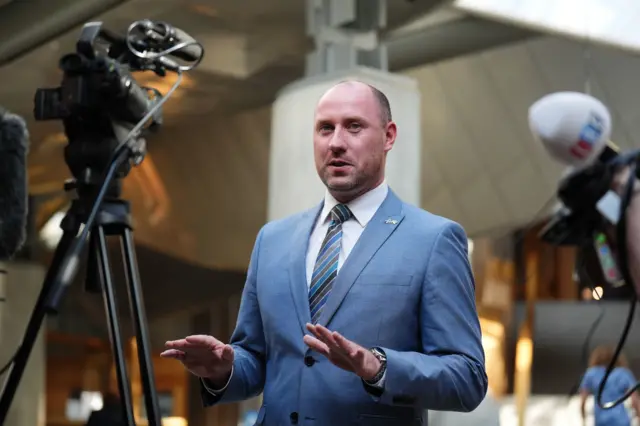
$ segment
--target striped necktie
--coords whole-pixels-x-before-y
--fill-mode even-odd
[[[352,213],[346,205],[342,204],[338,204],[330,211],[331,221],[328,230],[321,247],[316,261],[312,276],[309,292],[309,300],[312,323],[315,324],[319,318],[337,275],[338,269],[338,262],[341,245],[342,233],[342,223],[346,221],[352,217]]]

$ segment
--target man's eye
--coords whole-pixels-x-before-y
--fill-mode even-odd
[[[350,131],[351,130],[358,130],[362,127],[361,126],[359,123],[353,122],[355,123],[350,123],[348,127]]]
[[[319,128],[320,133],[321,132],[328,132],[332,130],[332,127],[328,125],[324,125]]]

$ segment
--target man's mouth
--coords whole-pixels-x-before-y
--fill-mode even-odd
[[[338,160],[334,160],[330,162],[329,165],[335,167],[339,167],[350,166],[350,164],[344,161]]]

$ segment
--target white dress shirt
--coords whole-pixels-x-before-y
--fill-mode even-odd
[[[367,225],[384,201],[387,196],[389,188],[385,180],[379,186],[346,204],[354,216],[342,224],[342,237],[338,263],[338,272],[344,263]],[[339,202],[327,191],[325,195],[323,207],[310,237],[306,258],[306,270],[307,286],[310,286],[312,276],[316,260],[330,224],[330,212]],[[204,380],[201,380],[206,390],[215,395],[224,391],[230,382],[231,378],[222,389],[211,389]],[[384,384],[386,373],[374,386],[382,388]],[[234,374],[232,369],[231,376]]]
[[[370,221],[385,199],[388,193],[388,186],[385,180],[382,184],[345,205],[351,210],[353,217],[342,224],[342,239],[338,262],[338,272],[357,242],[369,221]],[[310,285],[315,263],[331,221],[330,212],[339,202],[327,191],[325,195],[323,207],[310,237],[306,258],[306,271],[307,285]]]

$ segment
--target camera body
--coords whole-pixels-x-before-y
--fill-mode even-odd
[[[51,89],[47,88],[36,90],[34,114],[36,120],[64,120],[72,118],[91,120],[98,119],[102,116],[124,122],[135,123],[141,119],[153,105],[146,90],[138,85],[133,78],[128,67],[114,59],[103,56],[97,56],[93,58],[87,58],[77,53],[72,53],[64,56],[60,61],[60,67],[64,75],[60,87]]]

